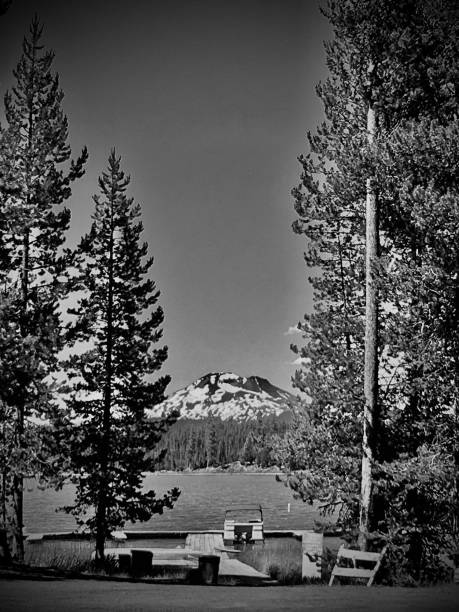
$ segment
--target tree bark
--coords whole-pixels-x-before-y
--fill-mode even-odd
[[[96,554],[95,556],[96,564],[103,565],[105,558],[104,551],[107,532],[107,491],[109,483],[108,470],[108,463],[110,444],[111,411],[112,395],[112,362],[113,340],[113,290],[114,276],[113,272],[114,256],[113,201],[110,202],[111,210],[110,225],[109,248],[108,283],[107,306],[107,331],[105,365],[104,408],[103,419],[103,431],[100,452],[101,485],[96,513]]]
[[[455,512],[453,518],[453,533],[455,534],[456,544],[459,548],[459,402],[458,398],[459,390],[459,344],[457,341],[457,331],[459,328],[459,274],[456,275],[455,300],[455,307],[454,328],[456,332],[455,351],[455,389],[456,393],[454,403],[454,429],[453,433],[454,439],[454,448],[455,486],[454,494],[455,498]]]
[[[341,289],[342,295],[343,305],[347,326],[345,336],[347,352],[350,353],[351,347],[351,340],[349,320],[349,315],[348,302],[346,294],[345,277],[343,259],[343,253],[341,239],[340,235],[341,229],[341,224],[338,218],[337,234],[338,250],[340,267],[340,271]]]
[[[11,553],[14,560],[20,562],[24,561],[23,514],[23,484],[24,476],[21,472],[21,468],[17,467],[17,471],[13,475],[11,497],[12,506],[10,514]],[[27,323],[27,314],[30,284],[29,268],[30,262],[30,231],[29,218],[26,218],[23,234],[23,246],[21,266],[21,302],[20,325],[21,334],[24,338],[28,334]],[[27,154],[25,179],[27,191],[26,196],[26,207],[27,215],[31,214],[30,209],[31,201],[31,173],[30,160],[33,142],[34,125],[33,104],[33,92],[28,98]],[[16,403],[16,442],[17,448],[21,448],[24,443],[26,398],[22,392]],[[35,70],[36,44],[35,39],[33,42],[31,72],[33,76]]]
[[[371,529],[371,516],[373,477],[373,464],[375,453],[375,435],[378,424],[378,294],[375,264],[379,255],[379,238],[378,205],[373,179],[368,177],[366,185],[366,297],[365,330],[364,392],[365,400],[363,419],[362,460],[361,479],[361,495],[359,529],[359,545],[362,550],[366,550],[368,546],[368,534]],[[376,110],[370,101],[367,116],[367,136],[369,147],[373,146],[375,137],[376,125]]]
[[[9,530],[11,538],[11,555],[14,561],[21,563],[24,559],[23,516],[23,483],[24,477],[21,466],[16,466],[16,472],[12,475],[11,507],[7,521],[9,525]],[[28,333],[26,321],[27,313],[27,307],[29,296],[29,270],[30,248],[30,237],[28,229],[25,229],[23,237],[23,247],[21,267],[21,333],[24,338]],[[17,448],[22,448],[24,443],[25,423],[25,403],[26,399],[21,392],[21,396],[17,398],[16,413],[16,430],[15,435]]]

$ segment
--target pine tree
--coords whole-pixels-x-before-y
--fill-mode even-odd
[[[8,9],[10,7],[11,3],[12,0],[0,0],[0,15],[4,14]]]
[[[296,349],[303,363],[294,384],[311,398],[308,406],[278,450],[280,460],[291,469],[291,485],[305,500],[320,499],[327,509],[340,508],[340,523],[352,529],[358,525],[358,515],[363,506],[360,488],[360,443],[362,438],[364,309],[365,199],[371,194],[379,213],[376,228],[380,235],[380,250],[370,267],[379,297],[378,317],[377,376],[374,382],[380,388],[368,422],[369,410],[365,414],[368,465],[366,516],[360,521],[362,546],[376,529],[399,544],[407,524],[395,522],[410,519],[398,510],[411,504],[397,484],[408,469],[425,469],[429,457],[448,474],[452,452],[438,453],[438,445],[446,449],[454,446],[452,414],[457,387],[453,354],[457,346],[455,292],[457,285],[457,252],[452,237],[457,230],[456,188],[457,162],[454,143],[456,105],[455,88],[458,72],[458,8],[452,1],[433,2],[352,0],[341,3],[330,1],[326,12],[335,30],[335,40],[326,47],[331,77],[317,88],[325,106],[326,120],[309,139],[311,154],[299,158],[303,168],[300,187],[294,190],[298,219],[294,229],[308,238],[306,264],[321,271],[312,278],[315,311],[300,325],[307,345]],[[426,550],[432,545],[427,531],[434,522],[435,506],[426,486],[422,507],[424,527],[419,526]],[[374,107],[374,140],[368,144],[368,116]],[[449,494],[446,485],[435,505],[443,507]],[[437,466],[427,478],[434,482]]]
[[[75,257],[78,272],[73,284],[82,294],[76,307],[68,311],[75,318],[68,328],[68,342],[90,342],[92,347],[72,356],[66,364],[73,387],[69,404],[78,424],[72,440],[74,480],[77,486],[75,504],[67,509],[96,534],[96,559],[101,563],[104,558],[104,544],[111,531],[129,521],[144,521],[174,504],[180,492],[174,488],[159,498],[153,491],[142,492],[143,474],[162,460],[152,454],[163,432],[175,420],[176,415],[157,421],[146,421],[145,410],[163,400],[170,376],[151,378],[162,366],[167,357],[167,347],[154,348],[162,336],[163,309],[158,305],[159,292],[148,274],[153,260],[147,257],[148,245],[140,242],[141,234],[140,207],[125,195],[130,180],[121,169],[120,162],[113,150],[109,157],[107,170],[99,178],[100,195],[94,195],[95,209],[91,230],[81,241]],[[93,507],[96,512],[88,518],[84,515]]]
[[[206,467],[210,467],[216,464],[217,456],[217,446],[218,442],[217,437],[217,427],[216,423],[214,419],[210,419],[207,425],[205,435],[206,466]]]
[[[87,154],[85,148],[76,162],[72,161],[67,171],[64,164],[70,159],[67,120],[62,109],[63,96],[58,77],[52,73],[53,53],[44,51],[40,41],[43,31],[35,18],[30,29],[30,38],[24,39],[22,56],[14,73],[17,85],[5,97],[6,125],[0,129],[0,191],[1,267],[2,297],[5,301],[1,322],[6,338],[16,337],[16,341],[9,344],[10,350],[2,354],[0,371],[11,383],[0,390],[0,401],[10,422],[8,432],[12,439],[3,438],[4,449],[14,448],[14,452],[4,454],[3,475],[3,497],[8,510],[7,527],[13,537],[13,557],[21,562],[24,554],[22,531],[23,525],[23,476],[50,476],[50,461],[46,461],[45,438],[51,423],[56,430],[62,423],[62,416],[53,400],[49,376],[57,366],[57,353],[62,345],[58,301],[64,290],[64,273],[67,261],[62,249],[70,217],[70,211],[62,205],[71,194],[71,182],[82,176]],[[39,429],[33,423],[42,418],[49,427]]]
[[[247,464],[251,464],[255,461],[256,455],[256,451],[255,447],[256,443],[255,440],[254,433],[249,431],[246,438],[241,450],[239,454],[239,459],[242,463]]]
[[[195,428],[193,427],[187,443],[186,450],[186,457],[185,461],[186,463],[186,468],[191,469],[198,467],[197,459],[198,445],[198,438],[197,433]]]

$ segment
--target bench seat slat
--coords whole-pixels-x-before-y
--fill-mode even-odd
[[[339,557],[344,558],[352,559],[360,561],[372,561],[376,562],[380,560],[382,553],[368,552],[357,550],[346,549],[342,548],[339,552]]]
[[[367,587],[371,586],[380,566],[387,547],[385,546],[382,551],[378,553],[347,549],[342,545],[338,551],[337,560],[332,572],[329,584],[331,586],[333,583],[335,577],[359,578],[364,578],[368,580]],[[370,569],[366,569],[355,567],[360,562],[374,562],[374,567]],[[354,567],[340,567],[339,563],[343,559],[352,559]]]
[[[374,569],[347,568],[337,567],[335,566],[333,570],[333,576],[340,576],[354,578],[370,578],[374,573]]]

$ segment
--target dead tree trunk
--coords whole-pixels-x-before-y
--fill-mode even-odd
[[[375,452],[375,434],[378,424],[378,292],[375,265],[379,254],[379,238],[378,205],[373,178],[368,178],[366,185],[366,297],[365,330],[364,392],[365,400],[363,419],[361,490],[359,529],[359,545],[362,550],[366,550],[368,543],[367,535],[371,528],[371,516],[373,477],[373,464]],[[371,148],[374,144],[376,128],[376,111],[370,100],[367,116],[367,133],[368,143]]]

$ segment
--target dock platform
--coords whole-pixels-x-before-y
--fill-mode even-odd
[[[185,548],[202,551],[202,553],[207,554],[216,555],[220,557],[219,578],[226,580],[235,579],[242,582],[261,583],[272,582],[271,577],[236,559],[229,556],[238,552],[237,550],[229,552],[229,549],[224,547],[223,535],[220,533],[189,533],[186,539]]]

